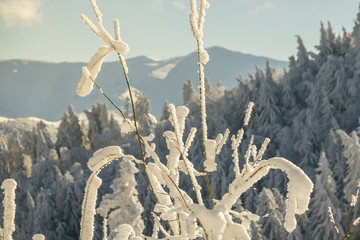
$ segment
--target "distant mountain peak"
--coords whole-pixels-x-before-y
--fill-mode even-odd
[[[81,77],[81,68],[85,63],[55,63],[25,60],[11,60],[7,61],[0,61],[0,77],[1,81],[0,96],[0,116],[15,118],[20,117],[34,116],[50,120],[56,120],[60,119],[70,103],[79,112],[91,108],[92,104],[106,101],[103,97],[95,88],[88,98],[82,98],[76,95],[75,90],[78,82]],[[155,116],[159,116],[165,99],[176,105],[183,104],[182,95],[183,83],[191,79],[196,87],[198,78],[197,65],[197,55],[195,51],[186,55],[160,60],[144,55],[127,59],[131,86],[140,90],[151,98],[151,108]],[[249,72],[255,72],[255,65],[265,69],[266,58],[232,51],[220,46],[213,46],[208,48],[210,60],[205,67],[205,73],[214,87],[220,79],[226,88],[230,88],[238,84],[236,79],[241,75],[247,76]],[[112,62],[105,62],[97,80],[100,86],[113,100],[118,98],[126,89],[122,74],[118,63]],[[282,68],[288,66],[287,62],[270,59],[271,67]]]

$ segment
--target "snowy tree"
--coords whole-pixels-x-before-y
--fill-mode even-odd
[[[355,132],[352,132],[350,136],[340,129],[335,132],[341,137],[342,143],[344,147],[343,154],[346,159],[347,169],[347,174],[344,180],[345,184],[344,189],[344,196],[347,201],[351,202],[352,197],[351,196],[355,194],[357,188],[357,184],[360,180],[360,148],[359,139]]]
[[[258,108],[257,112],[259,116],[255,117],[254,125],[262,126],[268,123],[274,123],[278,120],[278,116],[280,113],[278,106],[278,98],[275,84],[273,74],[273,69],[271,69],[269,61],[267,60],[266,70],[265,77],[260,86],[259,92],[259,96],[256,101]]]
[[[5,161],[5,170],[6,178],[11,176],[11,174],[22,169],[23,165],[23,147],[20,141],[20,138],[19,133],[15,128],[15,131],[9,136],[7,144],[9,150],[10,151],[6,152]]]
[[[329,166],[333,173],[333,177],[335,181],[336,189],[336,195],[339,199],[343,199],[343,197],[344,191],[343,193],[344,185],[344,179],[346,175],[346,159],[343,154],[343,151],[342,142],[339,135],[337,134],[336,134],[335,130],[331,129],[328,138],[327,142],[326,151],[328,158]]]
[[[82,145],[83,139],[83,133],[80,126],[78,117],[74,111],[74,106],[70,105],[69,104],[67,112],[65,112],[62,118],[59,128],[58,128],[56,145],[57,151],[58,149],[59,151],[60,147],[65,147],[69,149],[70,149],[74,147],[79,147]]]
[[[195,89],[191,80],[188,80],[188,81],[184,83],[183,88],[183,101],[185,106],[189,106],[187,105],[192,102],[197,102],[199,98],[199,96]]]
[[[109,117],[108,108],[106,104],[102,104],[98,103],[100,104],[93,105],[91,111],[85,110],[85,113],[89,121],[89,125],[88,136],[89,139],[91,144],[91,149],[96,150],[107,145],[106,140],[108,140],[108,135],[107,137],[105,133],[106,131],[110,132],[111,131],[108,126],[109,126]]]
[[[6,177],[7,176],[5,172],[6,167],[7,163],[6,162],[6,158],[8,150],[7,140],[2,131],[0,131],[0,180],[3,181]]]
[[[36,144],[37,144],[36,149],[36,161],[34,162],[40,162],[52,157],[56,160],[57,160],[58,156],[57,157],[56,152],[52,151],[54,146],[54,145],[48,132],[46,128],[46,124],[41,121],[37,124],[36,129],[36,137],[37,135]]]
[[[309,221],[306,233],[306,238],[309,239],[319,240],[324,239],[338,239],[338,235],[330,218],[328,214],[327,215],[329,206],[334,214],[335,220],[341,233],[343,232],[340,226],[341,218],[341,212],[340,205],[339,201],[336,196],[336,189],[335,182],[332,176],[332,173],[328,165],[328,162],[324,152],[321,152],[319,163],[319,167],[316,169],[317,173],[316,179],[314,196],[311,200],[310,205],[309,217]]]
[[[276,201],[275,197],[273,193],[270,189],[265,188],[260,192],[258,200],[256,214],[263,217],[258,222],[261,227],[261,233],[265,239],[280,239],[282,232],[281,226],[282,224],[283,218],[282,214],[278,210],[279,207]]]
[[[327,57],[333,54],[334,52],[333,48],[332,47],[332,42],[330,42],[334,39],[329,39],[333,36],[328,34],[333,32],[331,31],[327,31],[324,26],[322,22],[321,21],[320,36],[320,44],[317,46],[315,47],[319,50],[319,54],[317,55],[317,59],[316,59],[318,66],[320,66],[325,62],[327,61]]]
[[[110,186],[113,192],[105,195],[103,197],[99,207],[97,208],[97,212],[104,218],[106,218],[109,225],[110,230],[109,239],[114,239],[116,232],[117,227],[123,224],[128,224],[132,226],[138,235],[142,233],[144,229],[144,224],[141,215],[143,211],[143,207],[138,200],[136,186],[137,184],[135,180],[134,174],[138,172],[138,170],[133,162],[127,161],[125,160],[120,162],[119,167],[119,172],[118,177],[113,180]]]
[[[148,117],[147,114],[151,113],[150,100],[150,99],[146,94],[139,90],[135,92],[135,100],[136,98],[135,104],[135,108],[136,120],[138,124],[139,130],[140,130],[142,134],[146,135],[150,133],[152,128],[151,127],[151,121]]]
[[[165,99],[162,109],[161,118],[160,116],[160,121],[167,120],[169,118],[170,114],[168,107],[169,103],[167,100],[168,99]]]

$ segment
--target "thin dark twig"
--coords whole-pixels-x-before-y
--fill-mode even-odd
[[[110,99],[107,95],[99,86],[93,79],[90,75],[90,78],[93,83],[104,96],[120,113],[124,119],[127,119],[125,115],[121,109]]]

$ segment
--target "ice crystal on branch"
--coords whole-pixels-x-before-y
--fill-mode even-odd
[[[120,30],[119,23],[116,19],[114,22],[115,35],[115,39],[107,32],[102,23],[102,14],[99,9],[97,5],[95,0],[91,0],[91,3],[98,21],[98,27],[93,24],[89,18],[82,14],[80,16],[87,26],[102,40],[108,45],[99,48],[95,55],[92,57],[87,66],[82,68],[82,76],[78,84],[77,90],[77,94],[83,97],[88,95],[91,91],[93,87],[93,82],[96,78],[101,69],[102,64],[105,58],[109,54],[114,51],[119,54],[128,53],[129,49],[128,45],[120,39]],[[127,72],[126,64],[123,65]],[[122,62],[126,63],[124,60]]]

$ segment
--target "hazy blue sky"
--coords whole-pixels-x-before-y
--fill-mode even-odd
[[[205,47],[216,45],[225,47],[231,50],[285,60],[291,55],[296,53],[296,40],[295,35],[300,35],[308,49],[315,51],[313,46],[318,44],[320,21],[332,23],[335,33],[341,33],[342,25],[351,32],[358,9],[359,1],[351,0],[209,0],[211,6],[207,12],[204,29],[204,39]],[[53,61],[87,61],[102,43],[94,33],[86,27],[79,17],[80,12],[86,14],[90,19],[95,20],[89,0],[0,0],[0,59],[9,59],[20,58]],[[120,23],[122,39],[130,45],[130,52],[124,57],[132,57],[140,55],[145,55],[160,59],[187,54],[195,49],[195,44],[188,21],[189,16],[188,0],[97,0],[98,4],[104,16],[104,24],[112,34],[112,19],[118,18]],[[114,56],[106,60],[115,60]]]

